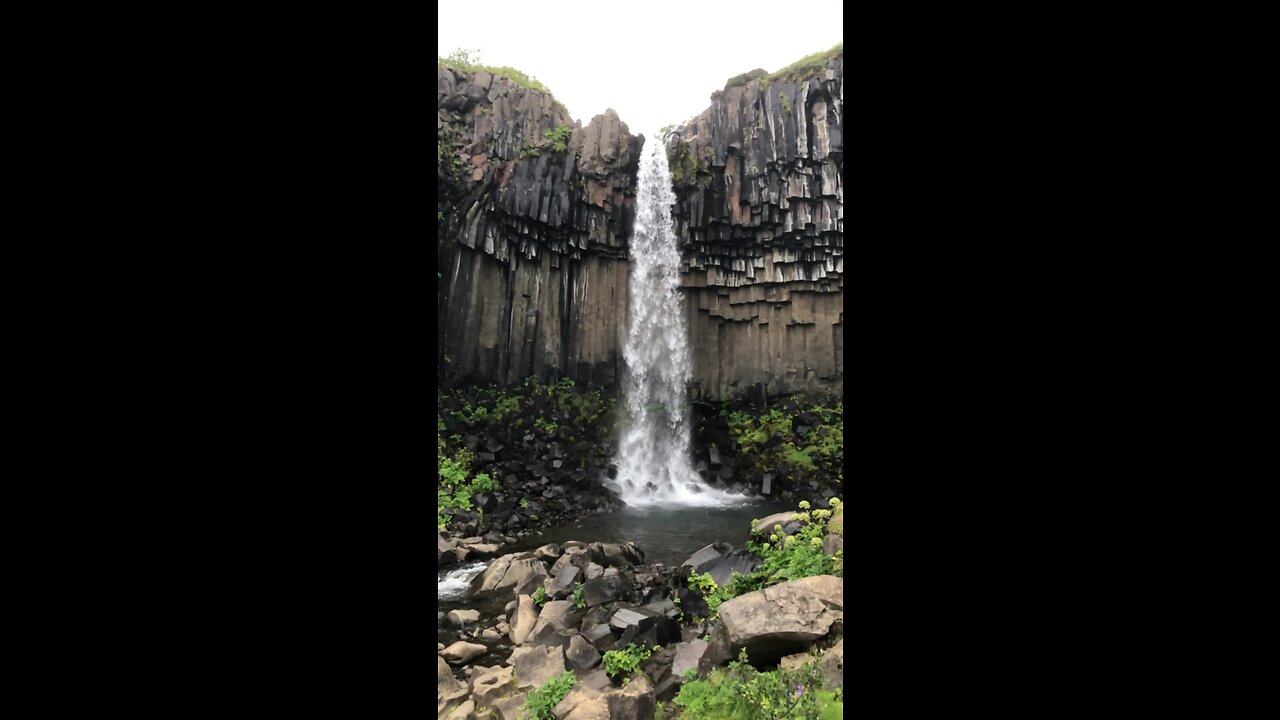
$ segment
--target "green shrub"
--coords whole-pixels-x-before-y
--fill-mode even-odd
[[[551,710],[557,705],[568,695],[576,681],[576,677],[572,671],[567,670],[550,680],[540,688],[530,693],[522,709],[528,713],[527,717],[531,720],[555,720]]]
[[[537,418],[534,422],[534,429],[548,437],[554,436],[559,428],[557,423],[543,418]]]
[[[843,519],[832,516],[834,512],[827,510],[808,511],[809,503],[802,500],[797,520],[803,525],[795,535],[789,536],[778,527],[758,529],[762,533],[769,533],[768,539],[763,542],[748,541],[747,547],[765,560],[752,575],[757,576],[763,586],[819,575],[843,576],[843,550],[838,551],[834,556],[823,553],[823,544],[828,531],[837,529],[836,520],[842,528]],[[832,503],[839,513],[840,502],[833,498]]]
[[[583,583],[579,582],[575,584],[575,588],[572,594],[577,608],[582,609],[587,607],[585,600],[583,598]]]
[[[734,571],[730,584],[720,587],[709,574],[691,572],[688,577],[688,587],[702,595],[707,603],[711,619],[718,617],[718,607],[725,601],[770,585],[820,575],[843,576],[843,549],[829,556],[822,549],[827,532],[837,532],[843,529],[842,505],[838,499],[830,500],[835,511],[821,510],[809,511],[810,503],[802,501],[797,519],[803,527],[794,535],[789,536],[778,526],[767,528],[752,527],[753,538],[747,542],[747,548],[763,560],[759,568],[746,576]],[[762,542],[756,542],[754,535],[767,532],[768,537]]]
[[[531,598],[534,603],[540,607],[544,605],[547,600],[545,588],[540,586],[533,594]]]
[[[824,720],[829,717],[843,717],[842,691],[823,691],[823,677],[814,660],[795,670],[782,668],[769,672],[759,672],[749,665],[744,649],[737,659],[726,668],[714,671],[704,681],[688,674],[674,702],[683,709],[683,716],[692,720],[775,720],[781,718],[792,718],[808,720]]]
[[[571,129],[567,126],[562,125],[552,130],[548,130],[544,132],[544,137],[552,141],[554,147],[557,152],[564,152],[567,148],[571,133]]]
[[[787,464],[790,475],[802,483],[812,479],[829,482],[833,478],[842,478],[843,452],[843,405],[841,401],[833,407],[814,406],[805,410],[796,405],[790,411],[777,408],[761,413],[748,409],[735,409],[732,403],[722,403],[720,413],[726,420],[736,456],[732,464],[744,475],[772,472],[779,464]],[[807,427],[803,434],[796,431],[795,416],[805,411],[816,417],[816,422]]]
[[[630,675],[640,663],[649,658],[652,652],[648,649],[630,642],[624,650],[613,650],[605,652],[603,658],[603,666],[607,675],[614,677],[621,675]]]
[[[489,475],[482,473],[468,479],[474,455],[466,449],[459,449],[452,458],[444,454],[444,440],[438,437],[438,529],[445,529],[455,510],[470,511],[473,507],[470,499],[476,494],[493,490],[494,484]]]
[[[741,588],[745,587],[739,583],[739,579],[744,577],[739,573],[733,572],[734,582],[728,586],[720,587],[710,575],[691,572],[688,579],[689,587],[702,595],[706,601],[710,612],[709,619],[713,620],[718,617],[718,608],[721,603],[747,591]]]

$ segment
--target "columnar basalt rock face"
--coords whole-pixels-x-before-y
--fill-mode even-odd
[[[548,95],[485,72],[468,73],[440,66],[438,70],[438,204],[441,209],[438,306],[441,380],[511,383],[530,377],[549,382],[565,375],[580,383],[618,385],[622,378],[628,299],[627,245],[634,219],[634,191],[643,136],[634,136],[611,109],[582,128]],[[843,58],[841,54],[805,77],[759,78],[717,93],[709,110],[665,137],[678,199],[674,214],[682,253],[696,397],[714,398],[761,386],[770,394],[807,391],[837,396],[843,393]],[[568,130],[563,151],[545,133]]]
[[[612,110],[596,117],[584,128],[547,94],[521,87],[505,77],[438,66],[438,203],[440,210],[438,317],[440,331],[440,380],[509,383],[532,377],[546,382],[567,376],[581,383],[615,385],[621,381],[627,313],[627,243],[634,215],[634,188],[643,136],[633,136]],[[547,133],[568,132],[559,151]]]
[[[802,391],[843,395],[843,60],[842,53],[805,78],[759,78],[716,94],[710,109],[665,137],[678,199],[675,216],[683,252],[682,283],[687,295],[696,396],[732,395],[758,384],[772,394]]]

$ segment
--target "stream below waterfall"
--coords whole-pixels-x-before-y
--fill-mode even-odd
[[[787,505],[769,500],[744,500],[741,505],[726,507],[625,508],[617,512],[585,516],[579,522],[550,529],[522,538],[518,543],[502,547],[502,554],[531,550],[545,544],[569,541],[620,543],[632,541],[645,552],[645,564],[662,563],[669,567],[679,566],[693,553],[714,542],[726,542],[737,548],[744,547],[749,535],[751,520],[788,509]],[[490,560],[449,567],[438,573],[438,595],[441,611],[476,606],[467,589],[470,579],[483,570]],[[504,594],[502,604],[512,599]]]

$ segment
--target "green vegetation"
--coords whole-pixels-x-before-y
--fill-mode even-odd
[[[779,524],[771,528],[759,528],[756,532],[769,534],[767,541],[760,543],[748,541],[747,548],[764,559],[762,566],[751,574],[764,586],[819,575],[843,576],[843,549],[833,555],[823,553],[823,544],[828,531],[839,531],[843,526],[843,506],[837,498],[831,498],[832,510],[809,510],[809,502],[802,501],[797,519],[802,528],[794,535],[787,535]]]
[[[824,51],[820,51],[807,56],[796,62],[768,76],[770,80],[780,80],[788,82],[795,82],[806,79],[824,71],[829,61],[843,54],[843,41]]]
[[[541,418],[537,418],[534,422],[534,429],[540,433],[548,437],[553,437],[558,430],[558,424],[552,421]]]
[[[730,78],[726,83],[723,89],[726,91],[734,87],[746,84],[752,80],[759,78],[767,77],[770,74],[764,69],[757,68],[747,72]]]
[[[725,601],[744,593],[759,588],[748,586],[749,579],[739,573],[733,573],[733,581],[729,586],[719,587],[710,575],[691,572],[688,579],[689,587],[702,595],[706,601],[710,612],[709,619],[713,620],[717,618],[719,605]]]
[[[503,77],[520,87],[544,93],[551,97],[558,108],[567,113],[563,105],[557,100],[549,89],[535,78],[517,69],[505,66],[492,66],[481,64],[478,52],[464,49],[459,49],[444,57],[438,57],[438,65],[472,73],[480,71],[488,72],[496,77]]]
[[[571,130],[568,126],[562,125],[552,130],[548,130],[544,132],[544,137],[552,142],[556,152],[564,152],[567,148],[569,139],[571,135]]]
[[[545,588],[539,586],[533,594],[531,598],[534,603],[540,607],[544,605],[547,600]]]
[[[669,162],[673,185],[676,188],[693,186],[696,182],[699,168],[699,161],[698,156],[690,151],[690,145],[682,139],[677,142],[675,149],[669,153]]]
[[[570,380],[564,379],[554,384],[544,385],[530,380],[520,385],[503,388],[492,386],[442,392],[438,396],[438,524],[443,530],[457,510],[473,511],[472,496],[496,490],[502,492],[494,478],[502,478],[498,465],[475,466],[476,454],[464,445],[466,436],[506,428],[541,435],[544,439],[564,441],[569,457],[590,452],[599,441],[612,438],[615,400],[600,388],[579,388]],[[529,499],[516,498],[522,509],[529,509]],[[473,469],[495,473],[493,478],[483,472],[472,477]]]
[[[782,582],[820,575],[843,576],[843,549],[829,556],[822,549],[827,532],[840,532],[843,527],[843,508],[838,498],[831,498],[832,510],[810,510],[810,503],[803,501],[799,503],[800,511],[796,519],[802,526],[795,535],[788,536],[779,524],[773,528],[752,528],[753,539],[747,542],[747,548],[763,559],[762,566],[747,576],[734,571],[730,585],[719,586],[709,574],[690,572],[688,579],[689,588],[701,594],[707,603],[712,621],[718,617],[718,607],[724,602],[740,595]],[[754,535],[769,532],[768,538],[762,542],[755,541]]]
[[[720,405],[719,413],[726,421],[736,457],[735,468],[744,473],[758,475],[785,466],[788,476],[800,482],[816,479],[830,484],[833,478],[838,479],[837,485],[842,485],[843,459],[843,404],[839,401],[833,408],[815,404],[808,407],[777,408],[761,413],[748,408],[738,409],[727,403]]]
[[[761,89],[767,89],[773,81],[792,82],[800,82],[824,72],[829,61],[843,54],[843,41],[831,48],[811,54],[792,64],[771,74],[760,68],[730,78],[725,84],[724,91],[758,79]],[[791,112],[791,100],[784,97],[784,111]],[[723,91],[714,91],[711,98],[714,101],[723,97]]]
[[[639,664],[651,656],[652,651],[646,648],[638,646],[634,643],[629,643],[624,650],[611,650],[604,653],[603,660],[603,666],[606,674],[612,678],[621,674],[625,676],[633,672]],[[653,649],[660,650],[660,646]]]
[[[559,675],[549,680],[540,688],[531,692],[522,708],[527,713],[530,720],[553,720],[552,709],[557,705],[568,695],[576,681],[573,671],[567,670]]]
[[[446,442],[442,436],[445,429],[444,421],[438,417],[438,526],[441,530],[447,525],[456,510],[470,511],[473,507],[471,499],[475,494],[492,490],[495,485],[489,475],[481,473],[469,478],[474,455],[464,448],[457,449],[452,456],[446,454]]]
[[[792,111],[792,107],[791,100],[785,92],[780,92],[779,95],[781,106],[784,112],[789,113]]]
[[[572,594],[577,608],[582,609],[587,608],[586,603],[583,597],[583,583],[579,582],[575,584],[575,588]]]
[[[442,395],[439,399],[444,417],[469,428],[479,426],[496,427],[509,424],[516,427],[535,428],[544,433],[554,435],[567,423],[575,432],[582,431],[589,436],[607,439],[611,424],[602,422],[613,410],[614,400],[599,389],[578,389],[572,380],[567,379],[545,386],[528,379],[521,385],[504,388],[493,386],[469,388],[467,392],[458,391]],[[552,417],[544,417],[541,412],[550,410]]]
[[[742,650],[738,659],[725,668],[714,671],[704,680],[696,679],[696,671],[689,672],[674,702],[683,709],[682,717],[692,720],[777,720],[781,718],[812,720],[824,720],[843,717],[843,690],[829,691],[823,689],[824,679],[816,661],[809,661],[796,670],[782,668],[769,672],[759,672],[747,662],[746,651]]]

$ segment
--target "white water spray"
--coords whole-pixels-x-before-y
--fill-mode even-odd
[[[741,497],[727,495],[705,485],[690,464],[690,427],[685,387],[692,374],[683,301],[678,289],[680,257],[671,219],[671,208],[675,201],[665,150],[659,137],[646,138],[639,174],[634,230],[630,243],[630,331],[623,350],[626,367],[624,394],[630,424],[622,434],[617,463],[619,469],[616,487],[622,500],[631,505],[722,505],[745,500]]]

